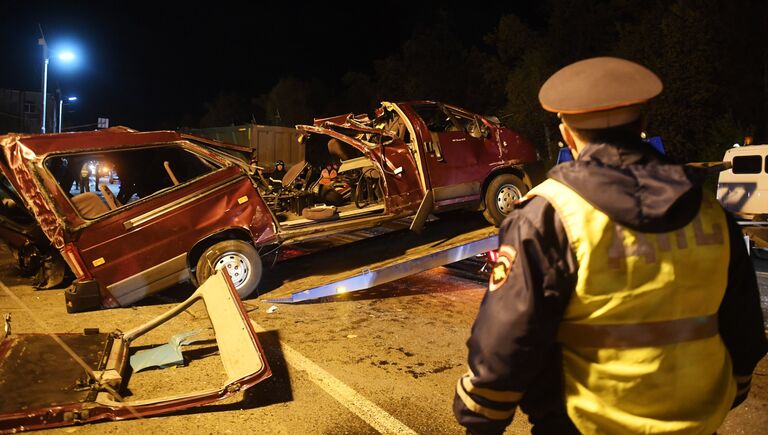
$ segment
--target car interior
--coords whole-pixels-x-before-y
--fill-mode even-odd
[[[290,166],[282,178],[282,183],[273,184],[261,182],[254,183],[282,226],[310,225],[319,222],[385,213],[384,200],[380,174],[370,159],[353,147],[321,134],[311,134],[306,139],[306,159]],[[216,170],[220,166],[176,144],[170,144],[163,146],[113,151],[50,156],[45,160],[45,164],[80,215],[87,219],[95,219],[113,210],[154,195]]]
[[[45,161],[46,168],[50,171],[81,216],[87,219],[94,219],[115,209],[161,192],[219,169],[221,165],[203,158],[176,144],[170,144],[161,146],[106,152],[73,154],[48,157]]]
[[[384,200],[380,174],[371,160],[361,152],[353,147],[323,134],[307,134],[303,139],[306,146],[305,159],[290,166],[282,180],[282,186],[260,189],[262,195],[282,226],[286,227],[310,225],[316,222],[352,218],[384,213]]]

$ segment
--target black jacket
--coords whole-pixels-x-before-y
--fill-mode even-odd
[[[518,253],[501,291],[486,292],[467,344],[469,349],[468,365],[473,375],[474,387],[498,391],[522,392],[522,399],[517,403],[489,400],[490,395],[468,393],[469,399],[485,409],[509,409],[518,404],[529,417],[535,433],[577,433],[566,413],[562,388],[560,356],[556,338],[559,325],[576,283],[578,265],[568,241],[564,227],[552,205],[539,196],[525,201],[505,220],[500,229],[500,246],[509,245]],[[685,226],[697,215],[702,193],[703,172],[673,163],[642,142],[631,140],[619,145],[603,143],[586,146],[576,161],[557,166],[548,173],[549,177],[567,185],[617,223],[637,231],[655,233],[674,231]],[[739,229],[732,217],[728,216],[731,252],[727,288],[719,310],[720,333],[732,358],[736,376],[750,375],[758,361],[768,352],[756,278]],[[458,394],[454,401],[454,412],[459,422],[474,433],[501,433],[513,418],[492,419],[473,411]],[[744,401],[745,393],[736,403]]]

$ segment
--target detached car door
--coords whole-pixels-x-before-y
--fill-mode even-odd
[[[227,273],[216,273],[198,288],[189,299],[142,325],[120,325],[120,329],[107,333],[95,328],[85,328],[83,333],[45,334],[10,332],[10,327],[0,328],[0,434],[110,420],[137,418],[171,412],[220,400],[255,385],[272,375],[250,319]],[[182,359],[163,357],[174,343]],[[139,373],[144,367],[175,366],[175,370],[155,370]],[[173,341],[180,336],[197,338],[196,343]],[[178,314],[195,312],[192,320]],[[146,364],[147,356],[158,364]],[[165,337],[173,334],[171,341],[164,342]]]

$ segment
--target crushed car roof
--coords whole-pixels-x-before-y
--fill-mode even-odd
[[[237,150],[243,152],[249,152],[251,148],[221,142],[197,136],[166,130],[142,132],[125,127],[119,126],[106,129],[84,132],[73,132],[53,134],[17,134],[11,133],[5,136],[14,136],[37,155],[44,155],[57,152],[100,149],[107,150],[125,148],[126,146],[173,142],[187,139],[205,143],[211,146]]]

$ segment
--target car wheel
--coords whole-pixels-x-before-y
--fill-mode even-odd
[[[262,274],[262,264],[257,251],[252,245],[240,240],[226,240],[215,244],[206,249],[197,262],[195,276],[199,285],[203,283],[217,270],[223,269],[228,272],[237,291],[241,298],[245,298],[255,291]]]
[[[504,219],[514,208],[514,202],[521,198],[528,190],[520,178],[514,175],[505,173],[497,176],[490,182],[486,191],[484,199],[485,204],[484,217],[492,224],[498,227]]]

